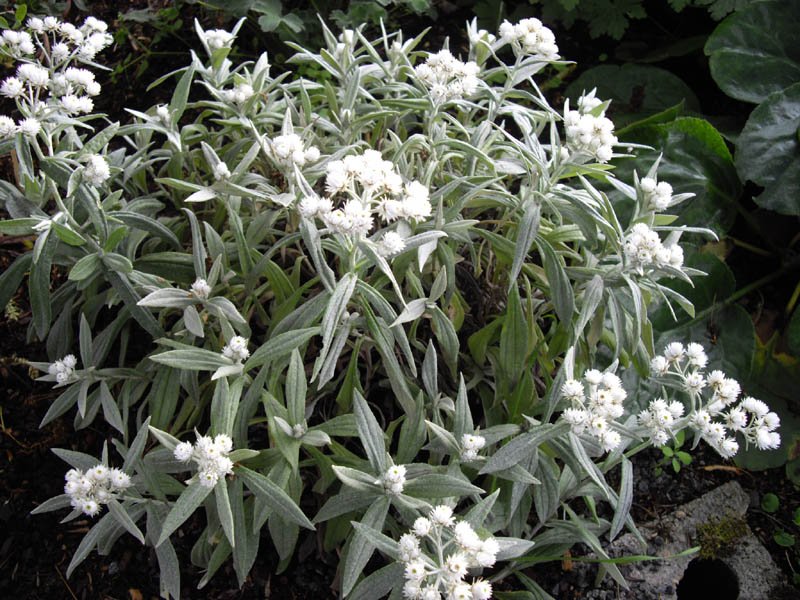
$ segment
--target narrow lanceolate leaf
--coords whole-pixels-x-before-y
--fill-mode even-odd
[[[234,519],[231,507],[231,503],[228,492],[227,482],[221,480],[214,488],[217,511],[218,516],[224,532],[231,546],[235,548],[234,525]]]
[[[292,522],[309,529],[314,530],[314,526],[286,492],[265,476],[239,465],[236,469],[236,474],[242,477],[248,488],[252,491],[273,511],[287,521]]]
[[[506,313],[501,331],[500,342],[500,365],[506,376],[508,386],[512,389],[518,382],[526,363],[529,340],[528,324],[523,311],[517,286],[515,284],[509,292]]]
[[[376,547],[357,530],[349,545],[343,568],[342,595],[347,596],[353,588],[368,562]],[[378,531],[382,531],[390,504],[389,498],[384,496],[377,499],[364,514],[361,521],[362,526]]]
[[[353,273],[346,273],[337,284],[329,301],[328,306],[322,320],[322,336],[323,348],[327,348],[332,340],[334,332],[339,325],[347,307],[347,305],[355,289],[357,278]]]
[[[278,334],[268,340],[260,347],[256,350],[246,362],[244,366],[245,371],[262,366],[271,362],[282,358],[288,355],[295,349],[300,347],[320,332],[320,327],[310,327],[312,328],[299,329]]]
[[[376,472],[382,473],[387,469],[385,443],[382,429],[378,423],[362,395],[356,390],[354,390],[353,399],[353,407],[360,439],[364,447],[371,465]]]
[[[627,458],[623,457],[621,467],[621,478],[619,495],[614,515],[609,533],[609,539],[612,540],[620,533],[625,525],[632,504],[633,496],[633,470],[632,463]]]
[[[548,440],[561,435],[569,430],[569,424],[563,422],[556,424],[544,424],[537,426],[513,439],[491,456],[480,473],[492,473],[508,469],[526,458],[541,444]]]
[[[405,486],[404,493],[410,496],[425,499],[429,498],[433,499],[464,496],[474,494],[483,494],[485,490],[473,485],[464,479],[450,475],[430,473],[408,480]]]
[[[527,201],[523,206],[523,214],[517,228],[517,238],[511,270],[509,274],[509,289],[517,286],[517,279],[532,244],[538,232],[541,212],[541,208],[539,204],[532,201]]]
[[[223,366],[231,365],[231,361],[221,354],[200,348],[185,347],[180,349],[168,351],[148,357],[154,362],[176,368],[197,371],[211,371]]]
[[[189,518],[202,503],[211,492],[212,488],[201,485],[197,480],[185,488],[168,514],[164,521],[161,533],[155,546],[160,545]]]
[[[348,597],[348,600],[378,600],[387,596],[393,588],[400,588],[404,581],[404,567],[401,563],[395,562],[372,573],[359,582]]]
[[[128,513],[124,506],[115,499],[111,498],[107,504],[111,514],[117,522],[121,525],[143,545],[145,542],[144,536]]]
[[[356,521],[350,521],[353,528],[381,552],[391,558],[397,559],[399,554],[399,543],[377,530]]]

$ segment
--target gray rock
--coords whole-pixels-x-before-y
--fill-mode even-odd
[[[680,507],[668,515],[638,527],[646,544],[644,548],[634,535],[629,533],[620,537],[607,547],[610,556],[636,555],[645,553],[666,558],[676,555],[697,544],[697,528],[726,516],[743,517],[750,504],[750,498],[737,482],[733,481],[720,486],[701,497]],[[737,541],[730,555],[720,559],[737,575],[740,586],[739,600],[759,600],[776,597],[776,592],[785,585],[784,576],[768,552],[745,523],[743,536]],[[620,600],[643,600],[651,598],[662,600],[677,600],[677,589],[686,569],[695,556],[689,556],[661,561],[636,563],[618,567],[630,586],[629,590],[619,588],[614,597]],[[577,565],[577,569],[590,569],[596,571],[597,567],[583,563]]]

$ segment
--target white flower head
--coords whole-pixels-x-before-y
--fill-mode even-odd
[[[87,164],[84,169],[83,174],[84,180],[97,188],[110,178],[110,168],[105,158],[99,155],[90,155],[87,160]]]
[[[247,339],[241,336],[234,336],[222,350],[222,355],[234,361],[241,362],[247,359],[251,355],[247,347],[248,343]]]
[[[206,299],[210,296],[211,292],[211,287],[205,279],[201,278],[197,278],[191,286],[191,290],[198,298],[202,299]]]

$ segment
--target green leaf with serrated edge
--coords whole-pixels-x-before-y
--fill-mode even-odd
[[[345,597],[350,593],[373,553],[375,547],[357,530],[347,545],[347,552],[342,565],[342,593]],[[389,498],[384,496],[379,498],[371,505],[359,522],[365,527],[380,531],[382,530],[390,505]]]
[[[708,38],[705,47],[712,76],[721,89],[731,97],[748,102],[759,103],[772,93],[779,91],[800,80],[800,55],[797,51],[796,36],[796,25],[800,19],[800,9],[795,2],[774,1],[770,2],[752,2],[743,9],[735,12],[722,21]]]
[[[355,389],[353,395],[353,409],[360,438],[368,459],[374,470],[381,474],[385,472],[387,468],[385,443],[383,431],[374,416],[362,395]]]
[[[144,536],[141,531],[136,525],[123,505],[118,502],[115,498],[112,498],[106,503],[113,518],[141,543],[144,544],[145,542]]]
[[[236,474],[242,477],[246,485],[274,511],[287,521],[295,523],[313,531],[314,527],[294,501],[288,496],[286,492],[265,476],[242,466],[237,466],[235,470]]]
[[[613,540],[622,531],[631,508],[633,499],[633,468],[632,464],[624,455],[622,459],[621,470],[620,489],[609,533],[609,540]]]
[[[480,472],[485,473],[492,473],[510,468],[531,454],[541,444],[548,440],[566,433],[569,429],[569,424],[562,422],[554,425],[547,423],[536,426],[527,432],[520,434],[498,450],[495,454],[490,457]]]
[[[185,488],[175,503],[165,519],[163,524],[161,533],[156,544],[158,546],[183,524],[195,511],[203,502],[212,491],[212,488],[201,485],[199,481],[195,481]],[[220,484],[225,485],[223,480]]]

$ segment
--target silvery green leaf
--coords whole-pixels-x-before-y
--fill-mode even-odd
[[[154,362],[176,368],[188,370],[199,371],[205,370],[208,371],[214,370],[221,366],[225,366],[232,365],[233,361],[219,353],[214,352],[201,348],[184,345],[180,345],[179,349],[171,350],[161,353],[149,356],[149,359]]]
[[[399,316],[391,323],[390,327],[391,327],[419,319],[424,313],[427,305],[428,299],[424,298],[420,298],[408,302]]]
[[[549,242],[539,235],[535,240],[543,259],[543,265],[550,289],[553,305],[558,316],[562,323],[570,323],[574,310],[574,293],[564,267],[558,255]]]
[[[144,535],[134,522],[123,505],[118,502],[115,498],[111,498],[107,503],[107,505],[113,518],[121,525],[143,545],[145,542]]]
[[[362,535],[367,541],[384,554],[393,559],[397,559],[399,554],[399,543],[382,533],[357,521],[351,521],[351,524],[356,531]]]
[[[40,504],[29,513],[32,514],[39,514],[62,509],[70,506],[72,498],[67,494],[61,494],[45,501]]]
[[[171,452],[174,451],[175,447],[180,443],[180,440],[168,433],[152,426],[148,425],[148,429],[165,448]]]
[[[523,556],[526,553],[534,546],[534,542],[515,538],[501,537],[495,537],[500,549],[497,555],[497,561],[505,561]]]
[[[177,555],[172,544],[169,540],[165,540],[161,545],[155,548],[156,555],[159,568],[159,583],[162,597],[179,600],[180,596],[180,567]]]
[[[99,395],[104,417],[108,424],[124,435],[125,432],[124,425],[120,411],[115,400],[111,394],[109,387],[105,381],[101,381],[99,388]]]
[[[229,455],[230,460],[235,463],[248,460],[257,457],[262,453],[260,451],[244,448],[240,448],[232,451]]]
[[[417,248],[417,258],[419,266],[421,272],[424,268],[424,267],[431,255],[436,249],[437,245],[437,240],[433,240],[420,244]],[[408,244],[405,246],[408,247]]]
[[[352,326],[352,322],[349,320],[340,326],[335,335],[329,350],[322,361],[320,355],[315,362],[314,369],[312,373],[312,380],[316,379],[317,383],[317,389],[320,389],[335,376],[340,357],[350,336]]]
[[[429,473],[407,480],[403,493],[409,496],[425,499],[434,499],[465,496],[475,494],[483,494],[484,490],[470,483],[464,478],[438,473]]]
[[[204,325],[199,314],[194,306],[190,305],[185,308],[183,312],[183,316],[184,324],[189,332],[200,338],[204,338]]]
[[[569,430],[570,426],[563,421],[556,424],[547,423],[539,425],[524,433],[514,438],[490,457],[480,473],[492,473],[508,469],[526,458],[541,444],[556,437],[561,436]]]
[[[336,495],[329,498],[322,507],[313,520],[314,523],[318,523],[323,522],[344,514],[357,511],[371,504],[375,501],[376,495],[374,488],[371,492],[353,491],[344,489]]]
[[[314,526],[303,513],[294,501],[288,496],[286,492],[265,476],[240,465],[236,467],[235,474],[241,476],[248,488],[252,491],[273,511],[278,514],[285,520],[309,529],[314,530]]]
[[[442,443],[449,454],[456,456],[460,453],[460,446],[454,435],[442,427],[430,421],[425,421],[426,425],[430,432]]]
[[[342,318],[346,311],[348,302],[349,302],[355,289],[357,278],[353,273],[346,273],[337,284],[328,302],[328,306],[322,320],[321,329],[323,348],[322,353],[325,353],[326,349],[332,341],[335,330],[340,326]]]
[[[455,405],[454,419],[453,424],[453,433],[456,440],[460,440],[464,434],[473,434],[475,431],[470,408],[468,403],[466,386],[462,373],[459,376],[459,383]]]
[[[422,381],[426,392],[430,398],[435,398],[438,394],[438,363],[436,350],[432,340],[429,340],[423,361],[422,370]]]
[[[354,389],[353,398],[353,409],[360,438],[366,452],[369,461],[375,471],[381,474],[385,472],[387,468],[385,443],[383,431],[374,416],[362,395]]]
[[[205,202],[213,199],[217,197],[217,192],[213,189],[209,187],[206,187],[194,192],[184,199],[184,202],[188,203]]]
[[[325,446],[331,444],[331,437],[326,433],[319,430],[310,430],[305,433],[301,439],[302,443],[317,447]]]
[[[608,500],[609,498],[609,492],[608,485],[605,481],[604,477],[595,464],[588,455],[579,437],[570,431],[568,435],[569,443],[569,447],[572,451],[574,456],[582,467],[581,472],[586,475],[588,475],[603,493]]]
[[[602,277],[595,275],[585,286],[579,318],[574,330],[575,335],[580,336],[588,322],[593,319],[599,305],[603,298],[604,284]]]
[[[298,348],[320,332],[320,327],[313,327],[309,328],[292,330],[276,335],[269,339],[256,350],[245,363],[244,367],[246,371],[253,369],[282,358],[290,354],[292,350]]]
[[[378,486],[380,482],[378,476],[374,475],[352,468],[338,465],[334,465],[332,469],[337,478],[349,487],[361,492],[370,492],[374,494],[381,492],[382,488]]]
[[[226,537],[232,548],[235,548],[234,525],[234,520],[228,490],[227,482],[223,478],[214,487],[214,491],[218,518]]]
[[[447,276],[448,274],[446,266],[442,266],[439,270],[430,289],[429,298],[429,302],[436,302],[447,290]]]
[[[66,576],[69,577],[77,566],[80,564],[97,545],[103,543],[107,537],[111,534],[116,522],[111,513],[107,513],[96,523],[82,539],[71,560],[66,572]]]
[[[273,419],[278,428],[289,437],[294,437],[293,433],[293,429],[291,425],[285,420],[279,416],[275,416]]]
[[[346,596],[350,593],[363,571],[374,551],[374,546],[357,531],[347,546],[347,553],[343,565],[342,595]],[[383,528],[390,504],[388,497],[382,496],[371,505],[362,518],[361,524],[365,527],[381,531]]]
[[[233,303],[227,298],[219,296],[208,299],[205,304],[209,311],[213,313],[226,318],[236,325],[247,325],[247,321],[239,312]]]
[[[404,571],[404,566],[400,563],[394,562],[372,573],[359,582],[347,598],[350,600],[378,600],[387,596],[393,588],[401,588],[404,581],[403,575]]]
[[[243,371],[243,365],[240,363],[235,363],[237,364],[224,365],[216,369],[212,375],[211,380],[214,381],[231,376],[236,376],[240,375]]]
[[[160,545],[189,518],[202,503],[211,492],[212,488],[201,485],[199,481],[195,481],[184,489],[165,519],[156,546]]]
[[[57,448],[52,448],[51,450],[54,454],[74,468],[84,471],[86,471],[97,465],[99,461],[90,455],[75,451]]]
[[[521,483],[527,485],[537,485],[541,484],[541,481],[535,477],[525,468],[521,464],[516,464],[508,469],[494,473],[495,476],[517,483]]]
[[[358,433],[354,415],[351,413],[342,415],[329,419],[322,423],[311,428],[311,430],[317,430],[322,431],[331,436],[336,437],[356,437]]]
[[[464,520],[470,524],[475,530],[486,526],[486,521],[490,514],[500,493],[500,489],[496,489],[492,494],[482,499],[469,510],[464,516]]]
[[[189,291],[172,288],[162,288],[152,292],[137,302],[138,306],[160,307],[184,308],[191,305],[196,301]]]
[[[541,216],[541,204],[528,199],[522,206],[522,217],[517,227],[517,236],[514,255],[512,265],[509,274],[509,288],[516,286],[518,277],[532,244],[538,233],[539,223]]]
[[[621,467],[621,471],[620,490],[615,509],[614,515],[609,533],[609,540],[613,540],[622,530],[628,517],[632,503],[633,497],[633,467],[631,462],[623,455]]]

